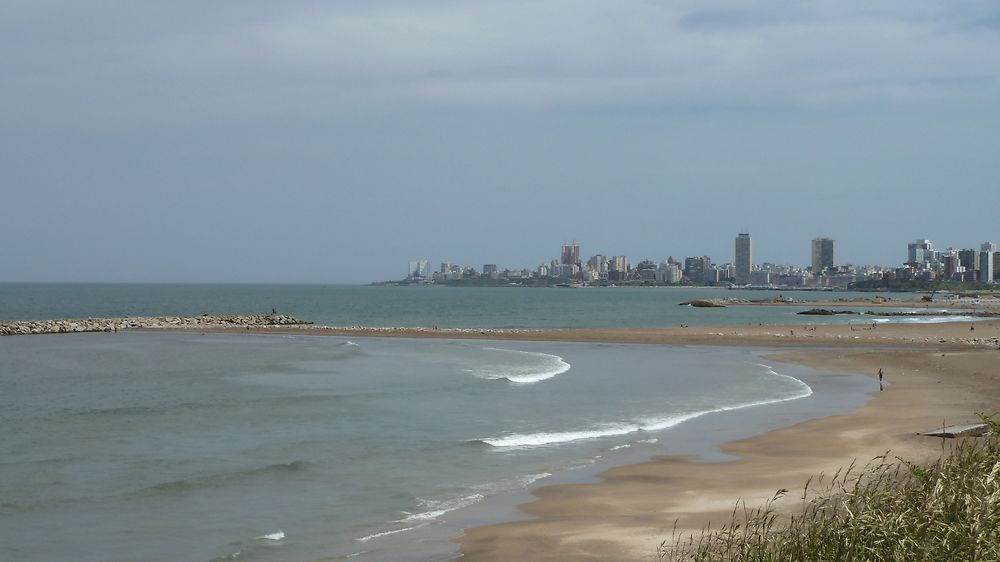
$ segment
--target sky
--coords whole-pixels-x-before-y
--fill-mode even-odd
[[[938,247],[975,247],[1000,237],[1000,4],[992,0],[671,1],[381,1],[236,0],[190,1],[3,0],[0,11],[0,281],[221,282],[363,283],[404,277],[410,259],[530,269],[558,257],[561,243],[577,240],[583,254],[627,255],[632,260],[708,255],[718,264],[732,261],[736,233],[752,233],[754,261],[808,265],[811,238],[833,237],[842,263],[898,265],[906,260],[906,243],[927,237]]]

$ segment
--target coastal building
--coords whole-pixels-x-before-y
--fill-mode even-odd
[[[975,280],[976,273],[979,271],[979,265],[980,253],[972,249],[965,249],[957,251],[958,259],[966,274],[963,280],[966,281],[970,281]]]
[[[408,270],[407,279],[426,279],[430,277],[429,260],[417,260],[415,261],[410,261],[408,265]]]
[[[498,268],[496,264],[484,264],[482,272],[482,276],[490,278],[495,279],[499,278]]]
[[[630,266],[627,256],[612,256],[609,261],[608,281],[624,281],[627,277]]]
[[[752,266],[752,253],[751,238],[749,233],[739,233],[735,240],[735,282],[739,285],[745,285],[751,283],[750,279]]]
[[[711,259],[707,256],[699,257],[686,257],[684,263],[684,274],[692,283],[702,283],[708,281],[707,276],[711,268]]]
[[[755,270],[750,273],[750,284],[757,286],[768,286],[771,284],[770,271],[766,270]]]
[[[908,256],[907,263],[913,263],[920,264],[933,259],[933,246],[930,240],[922,239],[918,239],[913,243],[908,244]]]
[[[998,279],[995,274],[996,266],[995,259],[998,249],[997,244],[992,242],[986,242],[981,245],[981,249],[979,257],[979,281],[984,282],[992,282]]]
[[[828,238],[817,238],[812,240],[811,247],[811,258],[812,270],[814,274],[818,274],[826,270],[832,270],[835,268],[836,256],[836,241]]]
[[[659,283],[674,284],[680,283],[682,279],[682,271],[678,264],[670,260],[660,263],[656,273],[656,280]]]
[[[561,248],[561,258],[560,263],[564,265],[575,265],[579,266],[581,265],[579,244],[578,246],[574,240],[574,244],[563,244]]]
[[[980,251],[980,260],[979,281],[982,282],[990,283],[994,281],[994,252],[986,251]]]

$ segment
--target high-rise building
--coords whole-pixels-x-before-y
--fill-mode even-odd
[[[972,277],[967,277],[966,280],[972,280],[979,268],[980,253],[972,249],[964,249],[958,251],[958,259],[965,272]]]
[[[922,263],[931,259],[932,259],[933,247],[931,241],[924,239],[918,239],[913,243],[908,244],[908,258],[907,263]]]
[[[980,252],[980,258],[979,281],[987,283],[994,281],[994,252],[986,250]]]
[[[831,270],[836,266],[836,241],[828,238],[817,238],[812,240],[811,249],[811,256],[812,270],[814,274],[820,274],[824,269]]]
[[[706,276],[711,267],[711,259],[707,256],[699,257],[686,257],[684,263],[684,273],[692,283],[701,283],[706,281]]]
[[[625,256],[612,256],[608,261],[609,266],[608,279],[612,281],[621,281],[626,279],[630,266],[629,259]]]
[[[750,283],[750,277],[752,266],[752,255],[751,238],[749,233],[739,233],[735,240],[735,278],[736,284],[745,285]]]
[[[566,265],[574,265],[581,266],[580,255],[580,249],[574,240],[574,243],[570,245],[562,244],[561,251],[561,264]]]
[[[430,277],[429,260],[418,260],[416,261],[410,261],[408,265],[408,273],[407,277],[410,279],[425,279]]]

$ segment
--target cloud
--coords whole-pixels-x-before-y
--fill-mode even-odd
[[[0,44],[8,55],[0,66],[8,85],[4,115],[10,119],[33,109],[39,118],[86,113],[97,119],[149,119],[159,115],[310,113],[347,112],[359,106],[389,103],[501,107],[688,103],[738,105],[827,104],[995,96],[1000,75],[1000,34],[996,33],[997,10],[988,2],[800,2],[765,0],[748,9],[746,2],[616,2],[603,0],[368,2],[231,2],[158,4],[137,2],[107,10],[39,1],[6,6]]]
[[[375,3],[349,11],[322,8],[293,13],[255,29],[252,40],[270,64],[316,78],[325,76],[337,89],[356,89],[364,97],[427,100],[444,104],[541,105],[564,103],[617,103],[713,100],[739,104],[798,103],[900,99],[972,94],[995,87],[999,72],[1000,37],[993,33],[970,31],[963,23],[988,19],[990,10],[936,3],[920,10],[905,2],[873,9],[863,2],[820,3],[760,2],[750,11],[741,3],[718,3],[708,10],[699,2],[676,3],[580,1],[399,4]]]

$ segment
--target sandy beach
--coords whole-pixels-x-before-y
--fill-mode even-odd
[[[738,499],[744,499],[750,506],[761,504],[783,488],[792,491],[776,505],[791,512],[801,504],[801,490],[810,476],[828,475],[856,460],[860,465],[888,451],[910,460],[932,459],[941,453],[942,440],[917,434],[941,425],[977,421],[975,412],[992,412],[1000,401],[1000,376],[995,367],[1000,351],[982,346],[972,347],[954,343],[970,333],[968,323],[883,326],[844,342],[843,327],[819,327],[813,338],[769,338],[762,333],[769,329],[712,328],[726,344],[785,346],[810,339],[824,346],[835,342],[848,348],[792,349],[773,353],[774,360],[798,363],[824,371],[872,374],[874,399],[850,414],[814,420],[720,447],[739,460],[708,464],[686,457],[662,456],[641,464],[615,468],[600,475],[602,483],[544,487],[536,492],[539,499],[520,508],[537,519],[471,529],[459,540],[465,560],[654,560],[657,544],[670,537],[675,521],[679,533],[698,532],[708,524],[727,522]],[[988,338],[1000,335],[999,323],[977,323],[975,332]],[[874,375],[882,368],[889,386],[881,393]],[[655,338],[650,332],[640,332],[634,341],[648,342]],[[892,349],[870,349],[874,344],[892,345]],[[684,344],[698,338],[683,337]],[[702,341],[714,339],[707,333]]]
[[[519,507],[533,519],[469,529],[458,539],[464,560],[656,560],[656,546],[670,538],[675,524],[679,533],[700,532],[706,525],[727,522],[739,498],[751,506],[760,505],[782,488],[792,491],[776,505],[788,513],[801,506],[801,492],[808,478],[829,475],[855,461],[861,465],[886,452],[914,461],[934,459],[942,452],[942,439],[918,435],[937,426],[977,422],[976,412],[992,413],[1000,402],[1000,375],[995,366],[1000,358],[1000,320],[925,324],[745,326],[637,329],[533,330],[465,330],[422,328],[338,328],[303,326],[250,329],[262,333],[287,332],[349,336],[419,337],[738,346],[759,346],[774,350],[768,358],[831,372],[867,374],[872,377],[872,401],[847,414],[813,420],[719,447],[737,460],[709,463],[682,456],[661,456],[644,463],[613,468],[599,475],[601,483],[546,486],[536,490],[537,500]],[[885,374],[886,390],[879,391],[876,373],[881,368]]]
[[[1000,321],[921,324],[754,326],[612,330],[504,331],[390,330],[378,335],[364,329],[322,331],[348,335],[372,335],[667,344],[763,346],[777,350],[770,357],[824,371],[872,375],[872,400],[858,410],[842,415],[814,420],[721,446],[722,451],[739,459],[715,464],[678,456],[662,456],[645,463],[614,468],[599,475],[603,482],[543,487],[535,492],[539,499],[519,507],[535,519],[470,529],[459,540],[464,560],[655,560],[657,544],[669,537],[676,522],[678,533],[698,532],[708,524],[728,521],[738,498],[753,506],[764,502],[782,488],[793,491],[776,505],[792,513],[801,503],[801,491],[809,477],[828,475],[856,460],[860,465],[887,452],[916,461],[933,459],[942,452],[942,440],[918,434],[942,425],[975,422],[975,412],[993,412],[1000,403],[1000,375],[995,366],[1000,356]],[[876,374],[882,368],[888,387],[880,393]]]

